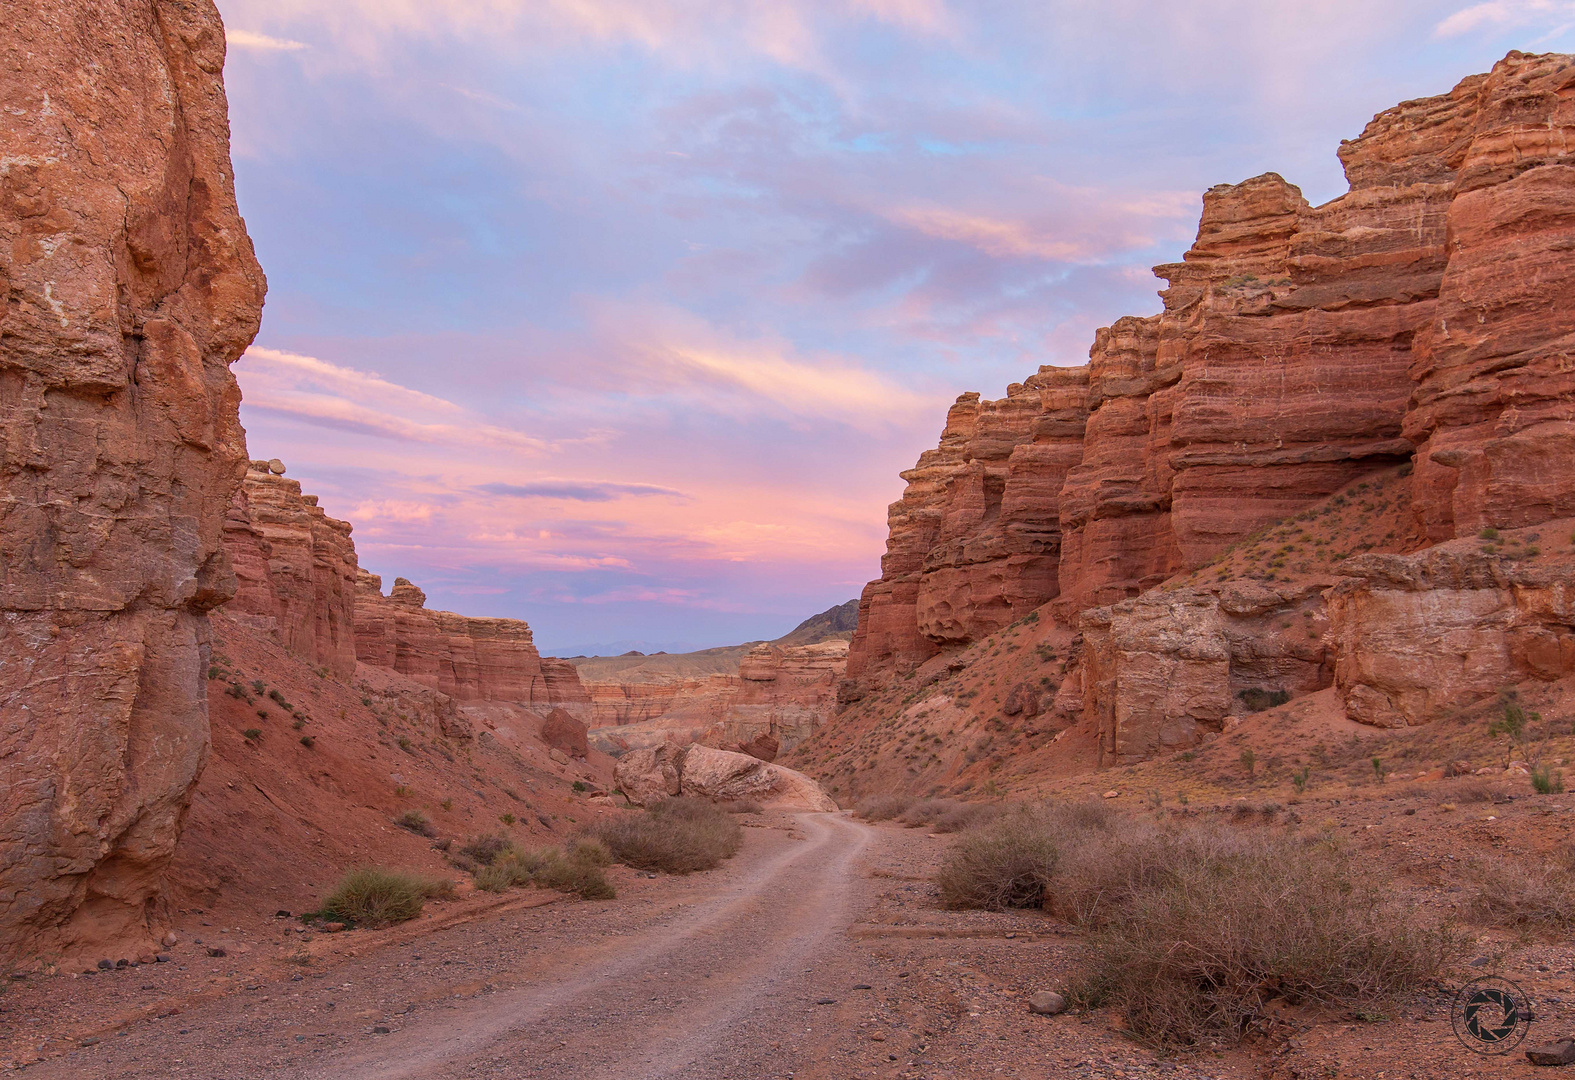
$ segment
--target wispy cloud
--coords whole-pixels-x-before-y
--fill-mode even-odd
[[[1453,37],[1485,29],[1509,29],[1550,22],[1564,24],[1550,28],[1553,36],[1575,26],[1575,4],[1567,0],[1490,0],[1457,11],[1437,24],[1434,34],[1440,37]]]
[[[609,502],[622,497],[647,497],[658,496],[689,501],[690,497],[683,492],[676,489],[649,484],[566,480],[542,480],[524,484],[496,482],[479,485],[476,490],[495,495],[528,498],[560,499],[583,502]]]
[[[302,42],[234,28],[226,28],[226,42],[230,47],[263,51],[300,51],[310,47]]]

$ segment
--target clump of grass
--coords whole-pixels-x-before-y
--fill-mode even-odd
[[[512,844],[507,838],[493,834],[472,837],[459,850],[459,854],[483,866],[491,865],[498,857],[511,850]]]
[[[1000,816],[1006,809],[999,803],[972,803],[951,799],[927,799],[914,803],[899,819],[910,828],[928,826],[938,833],[954,833],[985,824]]]
[[[593,833],[619,861],[634,868],[681,874],[710,869],[736,853],[742,841],[742,830],[732,814],[712,803],[700,800],[676,798],[663,800],[641,814],[623,817],[599,824]]]
[[[261,729],[253,728],[249,728],[242,731],[243,738],[249,742],[254,742],[259,741],[263,733]]]
[[[916,802],[912,796],[897,794],[887,794],[868,797],[858,802],[856,809],[857,815],[871,822],[890,820],[900,817]]]
[[[406,871],[372,867],[361,867],[350,871],[342,878],[316,915],[356,925],[378,926],[409,920],[420,916],[425,899],[452,896],[452,883]]]
[[[410,809],[395,819],[395,825],[422,836],[431,837],[435,835],[428,818],[424,813],[416,809]]]
[[[720,809],[732,814],[760,814],[764,812],[764,808],[758,801],[747,799],[725,801],[717,804]]]

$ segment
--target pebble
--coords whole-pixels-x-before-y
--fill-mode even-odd
[[[106,959],[102,959],[97,962],[97,968],[100,970],[113,970],[115,966],[113,961]]]
[[[388,1026],[382,1025],[376,1025],[371,1028],[373,1034],[388,1034],[392,1031]]]
[[[816,1004],[819,1005],[827,1005],[836,1003],[837,999],[828,997],[817,999]]]

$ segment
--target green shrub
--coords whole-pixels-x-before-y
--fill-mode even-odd
[[[259,741],[263,733],[261,729],[253,728],[247,728],[242,733],[244,739],[250,742]]]
[[[640,814],[622,817],[599,824],[593,832],[617,860],[635,868],[682,874],[711,869],[736,853],[742,841],[742,830],[732,815],[711,803],[701,800],[676,798],[664,800]]]
[[[420,915],[425,899],[452,895],[452,882],[430,878],[412,872],[374,867],[361,867],[351,871],[342,878],[316,915],[356,925],[378,926],[412,919]]]
[[[494,834],[472,837],[458,850],[460,854],[483,866],[489,866],[501,856],[512,849],[512,844],[508,839]]]
[[[1283,689],[1266,690],[1262,688],[1253,687],[1239,691],[1238,696],[1244,707],[1250,712],[1260,712],[1287,703],[1291,697],[1290,693]]]
[[[522,852],[510,847],[489,864],[477,870],[475,880],[477,889],[499,893],[513,886],[531,885],[577,895],[585,899],[613,899],[617,894],[602,869],[612,858],[601,842],[591,839],[572,840],[564,849],[547,848],[532,852]]]
[[[1532,768],[1530,772],[1530,778],[1534,791],[1539,794],[1558,794],[1564,792],[1565,788],[1563,773],[1554,771],[1547,765]]]

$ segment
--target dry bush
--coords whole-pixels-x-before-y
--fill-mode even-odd
[[[427,837],[436,836],[426,815],[419,810],[410,809],[394,820],[398,826],[416,834]]]
[[[1564,934],[1575,931],[1575,848],[1567,846],[1553,856],[1532,863],[1522,858],[1499,858],[1474,862],[1466,868],[1474,889],[1466,905],[1467,916],[1480,924],[1514,928],[1539,928]]]
[[[1120,903],[1103,904],[1090,940],[1088,973],[1072,996],[1086,1004],[1107,1003],[1120,1009],[1130,1030],[1141,1039],[1160,1045],[1188,1045],[1209,1039],[1238,1039],[1271,999],[1330,1005],[1375,1004],[1415,990],[1438,971],[1453,946],[1454,936],[1446,926],[1425,924],[1356,872],[1347,856],[1329,844],[1259,836],[1230,836],[1194,827],[1195,837],[1157,837],[1159,849],[1168,851]]]
[[[966,834],[952,846],[937,878],[942,904],[951,909],[972,908],[998,910],[1041,906],[1060,855],[1060,845],[1044,814],[1021,811]]]
[[[708,801],[676,798],[663,800],[643,813],[600,823],[593,833],[619,861],[636,868],[681,874],[710,869],[735,854],[742,841],[742,830],[731,814]]]
[[[497,855],[491,863],[478,869],[475,875],[475,886],[482,891],[502,892],[511,887],[532,885],[578,895],[585,899],[611,899],[617,895],[602,869],[611,862],[611,854],[599,840],[582,838],[567,842],[563,849],[547,848],[525,853],[512,847]]]
[[[408,920],[420,916],[425,899],[452,895],[453,883],[410,872],[373,867],[361,867],[348,872],[340,881],[316,915],[356,925],[378,926]]]
[[[915,803],[901,815],[900,820],[910,828],[929,826],[939,833],[954,833],[985,824],[996,819],[1006,812],[1006,807],[998,803],[973,803],[952,799],[939,798],[922,800]]]
[[[512,849],[512,843],[507,838],[492,834],[473,837],[459,849],[459,854],[483,866],[491,865],[498,857]]]
[[[856,808],[856,813],[865,820],[873,822],[896,819],[901,816],[912,806],[915,801],[912,796],[897,794],[871,796],[859,801]]]
[[[746,799],[725,801],[718,803],[718,807],[731,814],[760,814],[764,812],[763,807],[758,801]]]
[[[1107,1003],[1121,1010],[1132,1033],[1154,1044],[1175,1045],[1239,1037],[1268,1001],[1279,996],[1295,1002],[1346,1003],[1375,1002],[1407,992],[1438,970],[1452,941],[1449,931],[1393,906],[1377,886],[1360,878],[1344,852],[1327,840],[1307,841],[1217,825],[1169,824],[1121,819],[1109,808],[1091,802],[1020,809],[956,841],[937,880],[947,907],[1041,907],[1090,930],[1087,972],[1072,996],[1084,1005]]]

